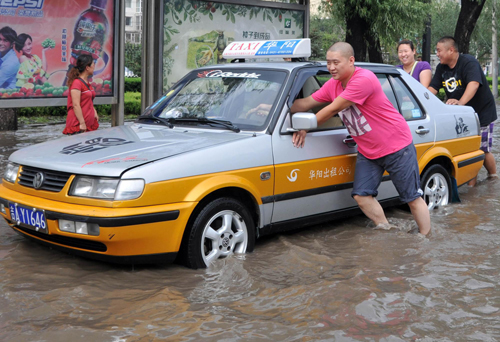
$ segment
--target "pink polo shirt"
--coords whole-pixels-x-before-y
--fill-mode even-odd
[[[355,104],[338,113],[341,119],[358,146],[358,151],[369,159],[377,159],[398,151],[412,143],[412,136],[408,125],[403,117],[394,107],[385,94],[378,79],[374,73],[368,70],[356,67],[354,72],[345,89],[343,89],[340,81],[331,79],[312,95],[313,99],[319,102],[333,102],[336,97],[339,96]]]

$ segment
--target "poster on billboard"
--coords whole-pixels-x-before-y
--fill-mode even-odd
[[[0,91],[1,107],[9,107],[8,100],[28,99],[41,105],[51,105],[48,101],[40,101],[40,99],[66,98],[69,92],[66,82],[68,72],[76,63],[77,57],[81,54],[89,54],[94,58],[95,70],[91,82],[100,97],[113,97],[114,61],[114,45],[115,0],[0,0]],[[27,101],[26,106],[31,104]]]
[[[163,27],[163,86],[164,92],[189,71],[198,67],[228,62],[221,57],[225,47],[233,41],[295,39],[304,37],[304,25],[305,15],[304,11],[227,3],[190,0],[164,0]]]

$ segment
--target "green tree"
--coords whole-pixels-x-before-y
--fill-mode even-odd
[[[471,37],[469,48],[469,53],[473,55],[481,62],[486,58],[488,58],[492,51],[492,5],[491,1],[487,1],[482,11],[482,15],[478,19],[474,30]]]
[[[431,50],[435,49],[436,44],[439,39],[444,36],[454,36],[454,31],[459,19],[459,14],[461,10],[461,6],[457,3],[453,1],[434,1],[432,7],[432,21],[431,29],[432,33],[431,44]],[[491,52],[491,37],[492,33],[491,28],[491,1],[487,1],[483,9],[482,14],[477,20],[475,28],[472,33],[469,45],[469,53],[473,55],[480,61],[487,57]],[[462,39],[458,38],[459,43]]]
[[[313,16],[310,20],[310,32],[309,36],[311,40],[311,52],[312,54],[311,59],[324,60],[326,52],[330,46],[336,42],[345,40],[345,25],[341,22],[328,18],[323,18],[319,16]]]
[[[142,59],[142,48],[140,44],[125,43],[125,66],[130,69],[133,73],[139,77],[141,77]]]
[[[432,15],[431,22],[431,51],[434,51],[438,40],[444,36],[454,36],[454,28],[455,28],[460,10],[460,6],[457,2],[451,1],[434,1],[432,5],[432,9],[431,11]]]
[[[322,0],[320,10],[332,17],[345,23],[346,33],[346,40],[354,47],[356,61],[366,61],[368,56],[368,60],[374,62],[382,62],[382,46],[391,46],[402,38],[413,38],[421,35],[424,29],[424,23],[430,6],[419,0]]]
[[[478,19],[487,0],[461,0],[461,8],[456,25],[454,37],[457,42],[458,46],[460,52],[465,53],[469,53],[470,42],[472,37],[472,34],[476,25]]]

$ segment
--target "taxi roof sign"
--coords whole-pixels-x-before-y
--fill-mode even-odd
[[[275,40],[261,41],[243,41],[230,43],[225,49],[223,53],[223,58],[228,59],[259,58],[281,57],[284,58],[299,58],[310,57],[311,53],[311,46],[309,37],[304,39]]]

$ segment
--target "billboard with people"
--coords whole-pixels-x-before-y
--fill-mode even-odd
[[[0,107],[9,108],[16,99],[31,100],[24,105],[52,105],[64,103],[69,89],[66,84],[67,74],[76,64],[76,60],[81,53],[91,55],[95,63],[95,71],[91,80],[98,97],[110,99],[100,103],[111,103],[114,92],[115,32],[115,22],[118,0],[87,0],[79,1],[57,0],[15,0],[11,1],[0,1],[0,100]],[[62,101],[55,101],[54,98],[61,98]]]
[[[165,91],[190,70],[200,67],[227,62],[222,57],[222,53],[227,45],[234,41],[271,40],[303,38],[306,15],[305,11],[307,6],[299,5],[300,1],[278,1],[283,3],[277,6],[267,1],[252,1],[251,5],[234,3],[230,1],[224,2],[189,0],[164,0],[163,7],[163,87]]]

